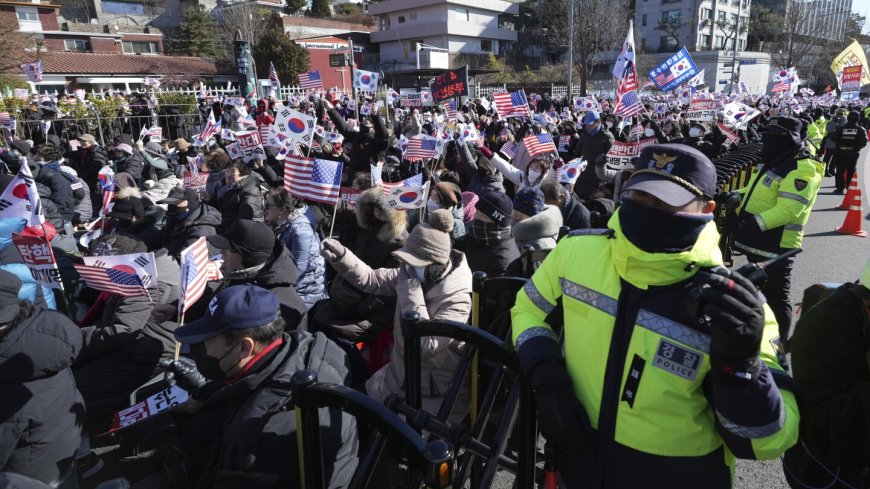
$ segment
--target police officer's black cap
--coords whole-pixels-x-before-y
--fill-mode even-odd
[[[802,140],[801,135],[803,124],[799,119],[793,117],[783,116],[777,116],[770,119],[766,128],[767,133],[775,135],[779,135],[783,136],[787,135],[792,137],[796,144],[800,144]]]
[[[636,190],[646,192],[673,207],[681,207],[698,198],[711,199],[716,191],[716,170],[709,158],[695,148],[680,144],[662,144],[645,147],[641,152],[635,164],[635,170],[623,191]]]

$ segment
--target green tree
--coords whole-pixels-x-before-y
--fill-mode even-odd
[[[307,5],[307,0],[286,0],[286,4],[284,10],[286,14],[291,15],[295,15],[304,10]]]
[[[274,63],[277,72],[282,84],[298,84],[298,74],[307,71],[309,66],[309,56],[307,50],[303,48],[290,39],[283,31],[280,26],[272,25],[265,29],[262,33],[258,44],[254,46],[252,52],[259,78],[268,78],[270,62]]]
[[[331,17],[331,13],[329,5],[328,0],[313,0],[310,15],[316,18],[327,18]]]
[[[222,57],[226,54],[219,40],[219,33],[214,20],[203,5],[197,5],[186,10],[177,30],[177,34],[173,40],[171,49],[174,54],[184,54],[194,56],[199,56],[213,59]]]

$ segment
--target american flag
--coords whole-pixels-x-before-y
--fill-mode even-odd
[[[510,142],[506,142],[499,151],[503,154],[511,158],[515,157],[518,148],[518,144]]]
[[[77,270],[87,286],[95,290],[118,294],[127,297],[143,296],[150,297],[148,292],[138,275],[114,268],[107,268],[96,266],[92,266],[81,264],[74,264],[74,268]]]
[[[436,137],[422,136],[414,136],[408,140],[407,146],[403,154],[403,158],[410,161],[415,161],[424,159],[437,157],[438,153],[438,141]]]
[[[655,76],[655,84],[659,86],[659,87],[663,87],[675,79],[670,69],[666,69],[666,70],[659,74]]]
[[[213,109],[210,113],[208,120],[205,127],[200,135],[200,140],[204,143],[208,141],[212,137],[216,134],[220,132],[222,128],[222,120],[215,120]]]
[[[457,120],[457,112],[456,103],[453,99],[445,104],[445,108],[447,120]]]
[[[304,89],[323,89],[321,76],[319,71],[316,70],[305,73],[298,74],[299,86]]]
[[[530,156],[533,157],[550,152],[558,152],[551,135],[547,133],[536,134],[538,135],[533,134],[525,137],[523,141]]]
[[[652,81],[648,80],[647,80],[643,83],[642,88],[642,89],[646,89],[647,88],[652,87],[655,85]]]
[[[523,89],[517,92],[502,92],[493,94],[496,112],[503,118],[514,116],[529,116],[528,101]]]
[[[770,91],[774,93],[779,92],[789,91],[791,85],[789,81],[781,81],[777,83],[776,83]]]
[[[641,112],[644,108],[638,96],[636,91],[632,90],[620,95],[614,112],[616,116],[627,117],[631,117]]]
[[[0,112],[0,125],[8,125],[12,123],[12,119],[9,113],[10,112]]]
[[[499,133],[499,137],[501,137],[507,139],[510,137],[510,129],[507,127],[503,127]]]
[[[181,252],[181,288],[179,302],[179,315],[183,315],[203,294],[208,280],[208,250],[205,237],[200,237],[197,241]]]
[[[339,197],[342,168],[342,163],[338,161],[325,160],[293,155],[287,155],[285,160],[284,173],[284,185],[291,195],[298,198],[334,205]]]
[[[270,61],[269,78],[270,82],[270,86],[273,90],[277,90],[280,84],[276,68],[275,69],[274,63]]]
[[[258,129],[260,140],[264,145],[267,145],[270,138],[270,129],[271,125],[260,125]]]
[[[115,186],[114,173],[110,167],[104,167],[104,169],[100,171],[100,177],[105,177],[105,182],[103,182],[103,178],[100,178],[100,183],[102,183],[102,189],[101,193],[102,197],[102,204],[100,212],[100,216],[108,216],[110,209],[110,205],[113,200],[115,192]]]
[[[405,187],[421,187],[423,184],[423,174],[421,173],[416,175],[402,181],[393,183],[380,181],[380,185],[384,187],[385,193],[389,193],[389,191],[396,188]]]

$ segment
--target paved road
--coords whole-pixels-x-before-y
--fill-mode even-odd
[[[834,231],[837,227],[841,226],[846,215],[846,211],[834,209],[843,201],[843,195],[832,195],[834,188],[834,178],[825,178],[812,214],[808,223],[803,245],[804,250],[796,259],[796,265],[793,273],[791,294],[792,302],[796,304],[800,302],[803,290],[813,284],[821,282],[844,282],[857,280],[862,266],[870,256],[870,247],[867,239],[839,234]],[[735,487],[739,489],[788,489],[779,461],[765,462],[754,462],[740,461],[737,466]],[[868,202],[870,179],[865,177],[870,169],[870,148],[866,148],[859,162],[859,180],[863,196],[863,227],[866,231],[870,226],[870,218]]]

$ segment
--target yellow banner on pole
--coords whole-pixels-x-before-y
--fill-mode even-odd
[[[870,83],[870,71],[868,67],[866,56],[861,46],[856,39],[847,47],[838,55],[834,59],[831,65],[831,69],[837,78],[839,84],[842,78],[842,69],[849,66],[863,66],[860,85],[863,86]]]

